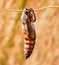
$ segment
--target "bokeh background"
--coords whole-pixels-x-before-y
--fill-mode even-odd
[[[36,15],[36,19],[37,19],[35,23],[34,22],[36,33],[36,41],[35,46],[33,52],[30,57],[26,60],[24,56],[24,44],[23,40],[24,40],[22,31],[21,27],[22,23],[21,24],[21,19],[20,17],[22,12],[14,12],[12,11],[18,10],[25,9],[23,8],[30,7],[34,9],[37,9],[41,7],[48,6],[59,5],[59,0],[0,0],[0,65],[59,65],[59,8],[49,8],[37,11],[35,11]]]

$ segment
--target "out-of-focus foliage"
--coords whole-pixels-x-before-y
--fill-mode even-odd
[[[36,42],[33,52],[30,57],[26,60],[25,58],[24,60],[24,54],[23,50],[24,48],[22,31],[21,26],[20,16],[21,12],[10,12],[0,9],[0,65],[23,65],[21,64],[26,65],[58,65],[59,63],[59,9],[57,8],[50,8],[42,10],[39,11],[35,11],[37,20],[35,23],[36,35]],[[25,7],[31,7],[35,9],[38,8],[45,6],[51,5],[49,6],[55,5],[59,5],[59,1],[57,0],[0,0],[0,8],[2,8],[10,10],[16,10],[23,9]]]
[[[22,12],[11,12],[12,9],[13,11],[16,10],[23,9],[25,5],[26,1],[25,3],[25,0],[0,0],[0,65],[19,65],[20,64],[21,65],[23,63],[24,59],[24,56],[23,47],[24,49],[23,45],[24,47],[23,43],[23,39],[21,29],[20,22],[21,24],[20,19],[20,13]],[[6,10],[5,12],[5,9],[8,9],[8,11]]]

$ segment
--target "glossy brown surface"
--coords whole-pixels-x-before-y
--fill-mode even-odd
[[[22,13],[21,18],[22,22],[22,26],[24,38],[24,52],[26,60],[28,58],[29,58],[33,50],[35,44],[36,34],[33,22],[37,21],[36,20],[36,16],[33,9],[31,8],[25,8]]]

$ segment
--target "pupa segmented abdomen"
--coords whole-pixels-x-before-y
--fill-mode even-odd
[[[24,23],[22,26],[23,26],[23,30],[24,38],[24,53],[27,59],[29,56],[30,56],[33,50],[35,43],[36,35],[35,30],[31,30],[33,31],[33,33],[31,32],[32,35],[30,35],[32,36],[28,35],[28,31],[26,30],[27,28],[26,29],[27,25],[26,27]],[[31,29],[33,29],[32,27]]]

